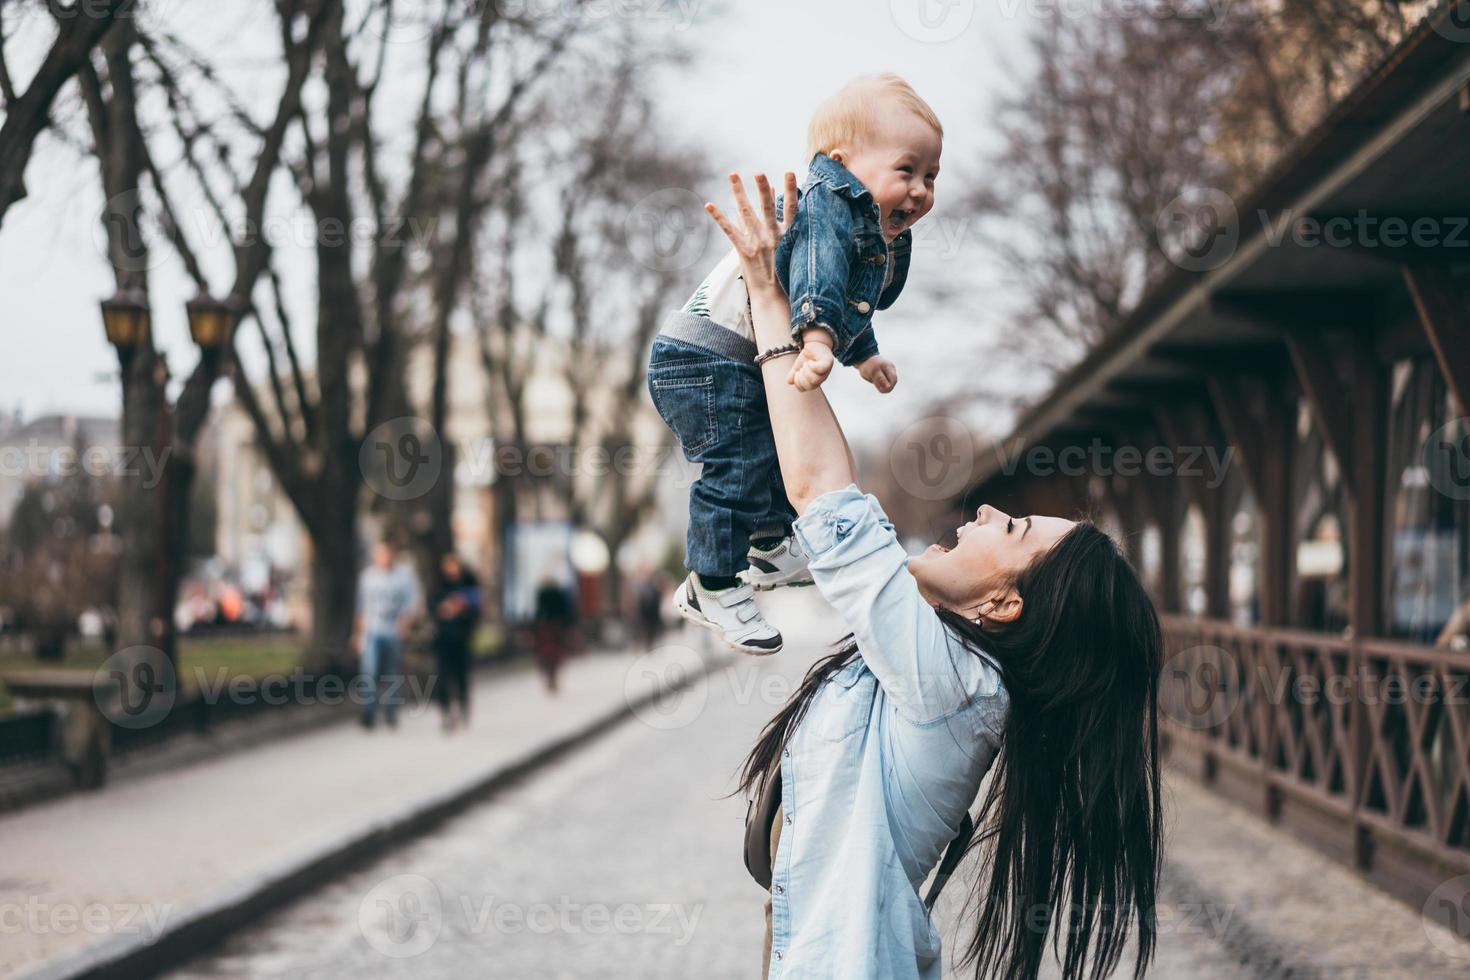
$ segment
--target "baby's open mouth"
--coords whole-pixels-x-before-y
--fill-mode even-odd
[[[894,231],[901,230],[908,222],[910,218],[914,213],[912,210],[904,209],[895,209],[890,212],[888,222],[889,228]]]

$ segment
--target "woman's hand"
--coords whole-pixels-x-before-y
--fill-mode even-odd
[[[765,174],[756,174],[755,180],[762,207],[762,216],[757,216],[751,206],[739,176],[733,172],[728,177],[736,200],[739,224],[732,223],[714,203],[707,203],[704,208],[720,227],[735,249],[740,259],[747,290],[754,296],[759,293],[784,295],[775,271],[774,256],[777,243],[794,218],[798,192],[797,178],[792,171],[785,174],[783,218],[777,222],[774,197]]]

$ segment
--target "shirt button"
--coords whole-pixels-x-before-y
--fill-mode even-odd
[[[776,894],[784,894],[784,886],[778,883],[775,887]]]
[[[802,306],[803,311],[810,311],[811,307],[810,301],[803,301]]]
[[[782,960],[783,956],[782,951],[778,950],[773,951],[773,955],[776,960]]]
[[[783,756],[789,758],[790,754],[789,749],[783,749]]]
[[[865,314],[869,312],[872,306],[866,301],[861,301],[856,304],[856,308],[859,313]]]
[[[790,814],[786,814],[784,818],[784,822],[789,826],[792,822],[792,817]]]

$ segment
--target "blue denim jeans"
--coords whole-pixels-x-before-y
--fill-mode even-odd
[[[737,358],[661,334],[655,338],[648,367],[648,386],[653,403],[677,439],[687,460],[701,464],[701,474],[691,487],[685,564],[690,570],[708,576],[732,576],[747,568],[751,536],[784,534],[795,518],[780,475],[761,374],[749,358]]]
[[[386,719],[391,724],[395,721],[398,709],[403,700],[401,665],[402,641],[395,634],[369,633],[364,637],[360,659],[360,672],[363,677],[365,692],[363,708],[363,720],[370,724],[374,721],[378,704],[382,702]],[[387,691],[380,695],[380,683],[386,680],[389,685]]]

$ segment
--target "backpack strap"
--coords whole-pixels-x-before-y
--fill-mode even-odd
[[[939,866],[936,876],[924,901],[925,907],[932,911],[941,891],[963,858],[974,832],[974,822],[967,811],[963,817],[959,831],[947,847]]]
[[[781,800],[781,785],[782,781],[778,755],[775,763],[762,780],[759,793],[748,805],[745,825],[744,860],[748,871],[756,882],[763,888],[769,890],[772,884],[772,865],[774,856],[771,852],[771,831]]]

